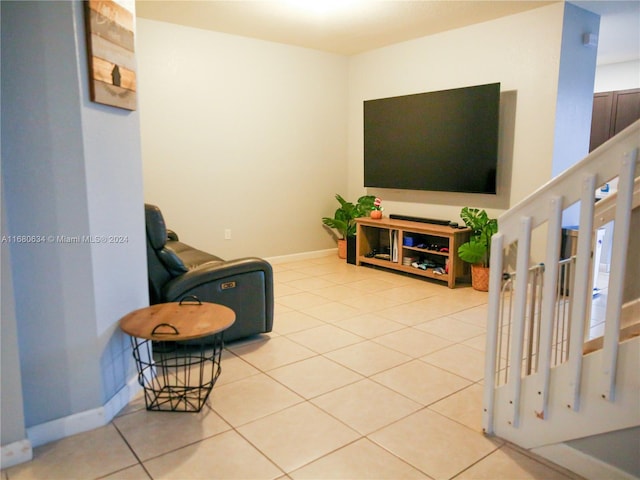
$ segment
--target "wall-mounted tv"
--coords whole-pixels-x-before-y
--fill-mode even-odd
[[[496,194],[496,177],[498,161],[498,142],[500,95],[500,83],[474,86],[364,101],[364,183],[366,187],[490,194]]]

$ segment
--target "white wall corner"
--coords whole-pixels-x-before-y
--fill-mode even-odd
[[[531,452],[549,460],[589,480],[615,479],[622,480],[639,480],[635,476],[603,461],[594,457],[588,455],[563,443],[548,445],[532,449]]]
[[[33,451],[31,442],[27,439],[24,439],[1,447],[1,459],[0,468],[4,470],[13,466],[29,461],[33,458]]]

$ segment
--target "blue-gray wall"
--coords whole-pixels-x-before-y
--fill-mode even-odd
[[[640,479],[640,427],[635,427],[627,429],[584,438],[571,441],[566,443],[571,447],[581,451],[587,455],[595,457],[628,473]]]
[[[23,404],[22,389],[17,338],[17,329],[13,296],[13,287],[9,254],[9,248],[7,243],[1,243],[0,247],[1,275],[0,283],[1,291],[0,308],[1,326],[1,337],[0,355],[1,379],[0,391],[2,392],[1,441],[0,445],[5,446],[25,439],[26,435]],[[1,218],[3,235],[6,230],[6,219],[4,198],[2,198],[2,207]]]
[[[598,15],[566,2],[564,11],[556,110],[556,116],[552,174],[553,178],[579,161],[587,155],[589,145],[597,52],[596,46],[583,45],[583,35],[589,33],[597,36],[599,32],[600,19]],[[579,224],[579,211],[575,206],[565,211],[563,218],[563,226],[575,225]]]
[[[143,194],[138,113],[96,104],[89,100],[83,9],[81,1],[30,2],[1,2],[2,39],[2,176],[7,222],[4,234],[34,241],[13,241],[9,244],[22,379],[25,427],[31,427],[102,407],[124,388],[134,371],[128,339],[118,330],[117,321],[126,313],[147,304],[146,255],[144,233]],[[125,243],[64,243],[59,236],[126,236]],[[11,415],[2,403],[2,416]]]

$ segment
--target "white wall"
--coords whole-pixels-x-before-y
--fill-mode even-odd
[[[602,65],[598,65],[596,69],[595,85],[594,90],[595,93],[602,92],[640,88],[640,60],[626,62]]]
[[[227,259],[245,256],[273,256],[335,248],[335,242],[322,226],[321,217],[331,215],[338,205],[334,198],[335,193],[346,195],[347,179],[346,153],[347,57],[300,48],[138,18],[137,43],[145,201],[160,206],[169,227],[177,231],[183,241]],[[225,229],[231,229],[231,240],[224,240]]]
[[[330,248],[335,245],[321,225],[320,217],[333,214],[336,192],[352,200],[364,193],[363,182],[362,101],[370,99],[495,82],[503,84],[499,195],[471,195],[377,189],[369,192],[383,197],[385,213],[400,213],[456,220],[463,205],[486,208],[495,217],[551,178],[557,93],[562,34],[563,4],[554,4],[516,15],[383,48],[349,58],[305,49],[138,18],[138,53],[145,201],[161,206],[169,227],[177,231],[183,241],[228,259],[246,255],[275,256]],[[232,240],[224,240],[224,230],[231,229]]]
[[[386,213],[398,213],[446,219],[459,221],[460,208],[465,205],[484,208],[496,216],[547,181],[551,175],[556,102],[562,29],[563,7],[560,3],[476,25],[406,42],[355,56],[350,61],[349,130],[349,196],[355,197],[363,192],[363,173],[362,104],[364,100],[496,82],[500,82],[502,91],[511,111],[501,129],[501,160],[509,177],[499,180],[499,192],[497,196],[369,189],[369,193],[382,197]]]

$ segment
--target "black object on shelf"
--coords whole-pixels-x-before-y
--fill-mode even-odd
[[[440,225],[449,225],[451,222],[448,220],[437,219],[421,217],[417,217],[405,215],[397,214],[390,214],[389,218],[392,219],[402,220],[433,224]]]

